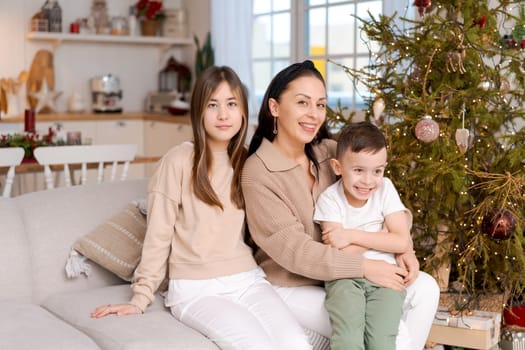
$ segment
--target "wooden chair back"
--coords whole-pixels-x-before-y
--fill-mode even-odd
[[[10,197],[13,183],[15,175],[15,166],[21,164],[24,156],[25,150],[21,147],[9,147],[5,148],[0,148],[0,167],[9,167],[6,174],[5,181],[2,192],[2,197]]]
[[[98,164],[97,169],[97,184],[106,181],[115,181],[117,178],[117,173],[120,162],[121,168],[120,175],[118,179],[122,180],[126,179],[130,162],[135,158],[137,151],[137,144],[110,144],[106,145],[83,145],[61,146],[52,146],[38,147],[34,149],[34,155],[39,164],[44,165],[44,176],[47,190],[55,187],[55,182],[53,178],[53,174],[56,167],[52,168],[53,165],[58,166],[63,165],[63,172],[64,184],[68,187],[76,183],[72,177],[72,170],[69,166],[80,164],[80,179],[79,184],[86,184],[88,176],[88,164]],[[104,179],[104,168],[107,163],[111,163],[111,171],[109,179]]]

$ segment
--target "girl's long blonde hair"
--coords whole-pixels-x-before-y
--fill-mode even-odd
[[[244,200],[242,194],[240,182],[241,171],[247,154],[245,146],[248,122],[248,111],[247,94],[244,86],[238,76],[229,66],[212,66],[203,71],[198,77],[193,90],[190,113],[193,132],[194,148],[193,168],[192,173],[193,177],[192,181],[193,191],[198,198],[209,205],[215,205],[223,210],[223,205],[210,183],[209,174],[213,161],[213,155],[207,144],[207,136],[204,126],[204,113],[213,93],[222,82],[227,82],[232,91],[238,99],[243,118],[240,130],[229,142],[227,150],[233,169],[233,177],[231,185],[231,201],[240,209],[244,207]]]

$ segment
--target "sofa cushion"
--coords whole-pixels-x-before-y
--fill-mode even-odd
[[[131,350],[140,349],[190,349],[194,350],[207,349],[220,349],[203,335],[176,320],[163,304],[163,298],[157,294],[155,300],[146,310],[145,314],[122,316],[111,315],[98,319],[93,319],[88,316],[99,305],[125,303],[131,298],[132,292],[129,284],[122,285],[105,287],[80,292],[68,293],[53,296],[43,302],[43,306],[59,317],[65,320],[94,339],[102,348],[110,350],[115,349]],[[329,339],[313,331],[305,329],[314,350],[329,350]]]
[[[22,302],[27,302],[31,301],[31,272],[29,246],[26,233],[25,233],[23,220],[12,198],[6,198],[0,197],[0,221],[1,225],[0,234],[0,246],[2,250],[0,254],[0,300],[14,300]]]
[[[111,286],[76,292],[53,295],[43,302],[43,306],[92,338],[104,349],[110,350],[115,349],[124,350],[147,349],[190,349],[194,350],[209,349],[218,350],[217,346],[200,333],[186,326],[174,318],[169,311],[163,304],[163,298],[158,295],[153,304],[149,306],[144,314],[121,316],[111,315],[98,319],[91,318],[90,314],[98,305],[124,303],[130,300],[132,292],[130,284],[115,286]]]
[[[140,212],[136,202],[131,202],[124,209],[116,214],[111,218],[97,226],[94,230],[78,239],[73,245],[73,249],[126,281],[131,281],[135,269],[140,261],[142,248],[146,230],[146,217]]]
[[[35,350],[33,349],[46,350],[98,350],[100,349],[94,341],[85,334],[74,328],[70,325],[62,321],[41,307],[33,304],[6,302],[0,302],[0,349]]]
[[[107,220],[120,211],[131,201],[145,196],[148,179],[120,181],[60,188],[30,193],[12,198],[20,209],[30,245],[31,253],[31,274],[33,278],[33,301],[39,303],[50,295],[61,292],[73,291],[123,283],[121,279],[105,269],[93,264],[89,278],[67,279],[64,267],[70,250],[76,240],[91,231],[98,225]]]

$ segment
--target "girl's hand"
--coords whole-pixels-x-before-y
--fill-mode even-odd
[[[91,314],[91,318],[100,318],[110,314],[115,314],[119,316],[124,315],[141,314],[142,312],[137,306],[130,304],[117,304],[113,305],[108,303],[107,305],[103,305],[96,308]]]
[[[325,228],[322,233],[322,242],[336,248],[341,249],[351,244],[351,240],[349,232],[351,230],[345,230],[341,227],[336,227],[335,225],[330,227]]]

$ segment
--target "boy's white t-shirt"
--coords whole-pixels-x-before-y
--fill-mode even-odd
[[[324,221],[341,223],[345,229],[357,229],[369,232],[372,234],[381,231],[386,216],[398,211],[406,211],[411,216],[410,211],[405,207],[400,198],[398,193],[390,179],[383,177],[381,186],[374,192],[363,207],[357,208],[351,206],[345,197],[342,178],[324,190],[320,195],[316,203],[314,214],[314,221],[319,222]],[[363,254],[366,258],[378,260],[384,260],[389,263],[396,264],[394,254],[370,249]]]

